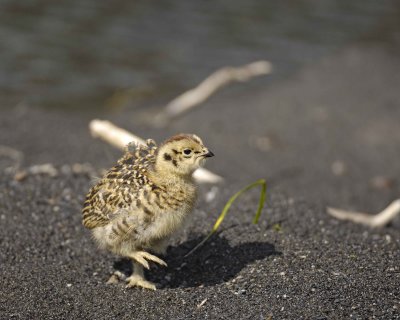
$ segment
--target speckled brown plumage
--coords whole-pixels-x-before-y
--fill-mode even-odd
[[[150,250],[156,253],[164,253],[168,240],[173,233],[179,229],[186,217],[192,211],[196,196],[196,189],[191,176],[194,170],[203,164],[205,159],[213,155],[203,144],[200,138],[194,135],[182,134],[172,137],[164,142],[159,148],[153,140],[147,140],[145,145],[128,145],[124,155],[87,194],[82,212],[83,216],[83,225],[92,231],[93,235],[100,247],[119,255],[131,258],[134,263],[134,274],[128,278],[128,286],[139,286],[155,290],[155,286],[144,279],[142,267],[150,268],[147,260],[166,265],[164,261],[146,251]]]
[[[147,174],[150,166],[154,166],[157,147],[154,141],[150,139],[143,145],[129,144],[123,157],[119,160],[117,165],[110,169],[99,183],[92,187],[86,197],[83,210],[83,225],[90,229],[101,226],[107,225],[115,216],[116,210],[131,207],[136,204],[140,206],[140,201],[138,201],[140,194],[151,189],[156,187],[149,179]]]

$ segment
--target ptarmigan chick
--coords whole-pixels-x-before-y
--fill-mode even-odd
[[[212,157],[213,153],[204,146],[202,140],[194,134],[180,134],[172,137],[158,147],[153,140],[147,140],[145,145],[139,145],[129,144],[124,155],[113,168],[108,171],[98,184],[92,187],[87,195],[82,212],[83,216],[83,224],[86,228],[91,229],[94,237],[100,247],[121,256],[129,258],[133,261],[133,274],[127,278],[128,287],[137,286],[155,290],[155,285],[144,278],[143,267],[149,269],[149,262],[154,262],[166,266],[165,262],[148,251],[160,254],[165,253],[169,238],[177,231],[193,208],[196,198],[196,188],[192,178],[192,173],[203,164],[208,157]]]

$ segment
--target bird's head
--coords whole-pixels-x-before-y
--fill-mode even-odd
[[[214,156],[214,155],[209,149],[204,146],[202,141],[198,136],[191,134],[179,134],[167,139],[159,148],[156,163],[156,168],[158,172],[162,173],[179,175],[180,176],[189,176],[198,168],[204,165],[207,158]]]

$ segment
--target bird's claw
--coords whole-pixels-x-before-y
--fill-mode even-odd
[[[146,260],[152,261],[161,265],[167,267],[167,263],[161,259],[147,252],[143,251],[138,251],[133,254],[132,257],[135,260],[147,269],[150,269],[150,266],[148,261]]]
[[[136,286],[152,290],[156,290],[156,288],[155,284],[146,280],[142,277],[138,275],[133,275],[129,277],[125,280],[129,283],[126,286],[126,288],[131,288]]]
[[[110,277],[106,283],[107,284],[115,284],[119,282],[121,280],[126,280],[127,278],[123,273],[119,271],[115,271]]]

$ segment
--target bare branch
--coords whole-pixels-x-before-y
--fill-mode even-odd
[[[92,136],[96,138],[100,138],[105,141],[117,148],[123,150],[127,144],[131,142],[135,142],[144,145],[145,141],[139,137],[134,135],[128,131],[124,129],[120,128],[116,126],[111,122],[102,120],[94,119],[89,124],[89,128]]]
[[[327,212],[334,217],[341,220],[348,220],[359,224],[363,224],[373,228],[378,228],[382,227],[386,225],[391,221],[398,215],[400,214],[400,198],[391,203],[388,207],[376,215],[371,215],[364,213],[347,211],[335,208],[327,207]]]
[[[108,121],[98,120],[96,119],[91,121],[89,125],[90,131],[93,137],[99,138],[120,149],[123,150],[128,143],[133,141],[142,144],[144,143],[144,140],[137,136],[136,136],[125,130],[116,126]],[[203,168],[199,168],[194,172],[193,176],[198,182],[207,183],[216,183],[221,182],[223,178]]]
[[[219,89],[234,81],[244,82],[249,80],[254,77],[271,73],[272,69],[272,65],[266,61],[258,61],[239,67],[225,67],[216,71],[203,81],[196,87],[184,93],[173,100],[166,106],[165,110],[156,117],[155,124],[163,124],[167,121],[177,116],[182,114],[195,106],[200,104],[203,102]]]

